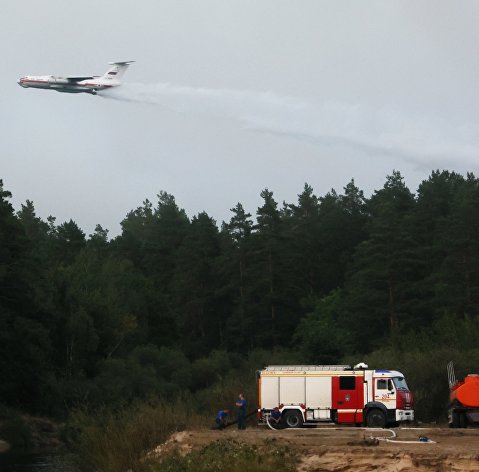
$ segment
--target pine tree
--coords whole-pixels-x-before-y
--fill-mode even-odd
[[[34,302],[34,291],[31,281],[32,272],[35,268],[34,262],[31,258],[31,245],[24,228],[15,214],[9,200],[12,194],[4,189],[2,180],[0,180],[0,370],[2,377],[0,384],[0,399],[8,404],[18,406],[27,406],[33,410],[41,409],[43,389],[50,375],[47,360],[49,356],[50,348],[47,329],[40,318]]]
[[[436,294],[443,308],[462,317],[469,315],[476,316],[479,312],[479,180],[470,172],[467,177],[457,189],[450,203],[450,214],[441,226],[438,237],[444,256],[440,269],[441,277],[440,291]]]
[[[313,188],[306,183],[302,193],[298,195],[298,205],[288,204],[284,218],[287,228],[285,232],[287,238],[285,243],[288,247],[284,251],[294,284],[295,296],[299,298],[311,297],[318,293],[320,276],[319,270],[320,262],[320,252],[319,229],[320,224],[319,207],[319,200],[313,193]]]
[[[236,350],[245,351],[254,345],[252,333],[254,325],[254,320],[252,316],[252,301],[250,295],[252,286],[251,269],[253,255],[252,250],[252,233],[253,223],[250,213],[246,213],[241,203],[237,203],[235,207],[230,210],[233,214],[228,224],[223,223],[221,234],[223,240],[219,269],[223,282],[222,287],[225,303],[229,303],[229,316],[226,321],[225,332],[225,345]]]
[[[217,292],[219,284],[216,261],[220,250],[218,229],[214,220],[203,212],[193,218],[187,235],[178,251],[174,281],[174,299],[183,346],[188,353],[195,356],[208,353],[212,349],[222,344],[224,320],[221,312],[218,308]]]
[[[256,307],[255,322],[267,327],[260,332],[262,346],[270,346],[278,343],[281,335],[289,338],[291,333],[281,329],[284,323],[285,313],[278,312],[281,308],[280,298],[281,288],[281,273],[282,269],[281,252],[282,248],[281,219],[277,204],[273,197],[273,193],[266,188],[260,195],[264,202],[262,206],[257,209],[257,223],[255,227],[254,248],[254,258],[252,270],[254,275],[255,283],[252,296],[254,296]]]
[[[369,226],[369,238],[358,246],[347,286],[349,292],[350,312],[353,317],[353,325],[358,334],[357,341],[361,347],[378,345],[385,339],[397,333],[401,324],[408,320],[410,304],[408,289],[410,277],[414,274],[417,262],[414,251],[414,242],[406,230],[407,219],[414,206],[414,197],[404,183],[400,173],[395,171],[387,178],[383,189],[375,192],[368,205],[372,220]]]

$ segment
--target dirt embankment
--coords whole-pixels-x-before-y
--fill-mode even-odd
[[[339,472],[345,471],[366,472],[372,471],[391,472],[434,472],[479,471],[479,429],[453,430],[446,428],[395,429],[396,439],[386,430],[374,431],[357,428],[343,428],[325,427],[310,429],[286,430],[274,431],[266,428],[251,428],[244,431],[230,430],[219,431],[205,430],[176,433],[164,444],[151,453],[159,458],[176,450],[184,455],[192,450],[221,439],[230,439],[251,444],[259,444],[264,441],[274,442],[279,446],[284,445],[297,452],[298,459],[297,472]],[[425,437],[434,442],[419,442],[419,437]],[[389,441],[371,438],[390,438]]]
[[[24,418],[30,430],[34,449],[45,450],[55,450],[63,448],[65,445],[61,438],[62,434],[63,425],[57,423],[49,419],[37,417],[24,416]]]

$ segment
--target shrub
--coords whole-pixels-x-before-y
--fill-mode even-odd
[[[159,401],[154,401],[137,403],[118,410],[104,408],[92,414],[80,410],[73,413],[69,426],[72,447],[79,457],[80,467],[87,471],[96,470],[103,472],[114,472],[132,470],[138,470],[141,460],[145,453],[168,438],[171,433],[189,428],[196,428],[211,423],[211,418],[207,419],[197,414],[192,406],[187,400],[180,399],[170,404]]]
[[[230,439],[211,443],[201,449],[195,450],[183,457],[177,454],[172,455],[161,462],[149,461],[141,468],[145,472],[220,472],[224,471],[233,472],[294,472],[295,468],[295,457],[289,449],[265,443],[260,446],[245,444]]]

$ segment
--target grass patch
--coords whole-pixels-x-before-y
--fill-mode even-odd
[[[295,468],[295,456],[288,448],[275,446],[267,443],[260,445],[251,445],[238,442],[234,440],[224,440],[214,442],[200,449],[191,452],[183,457],[176,453],[160,462],[151,460],[144,464],[140,472],[221,472],[225,471],[232,472],[293,472]]]
[[[195,413],[194,409],[187,401],[178,400],[173,403],[166,403],[159,401],[134,404],[119,410],[103,409],[98,411],[93,414],[82,411],[78,411],[73,414],[69,427],[69,443],[79,459],[79,467],[84,471],[118,472],[130,470],[135,471],[140,470],[142,459],[146,452],[166,440],[173,432],[188,429],[199,428],[211,423],[211,418],[205,418]]]

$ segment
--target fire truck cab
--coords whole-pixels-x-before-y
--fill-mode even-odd
[[[392,370],[370,370],[366,364],[359,364],[352,368],[347,365],[297,365],[269,366],[257,372],[258,398],[258,421],[265,422],[273,409],[278,406],[282,414],[282,422],[287,427],[300,427],[304,425],[325,422],[333,422],[339,424],[367,425],[369,427],[383,427],[414,419],[413,398],[402,373]]]

